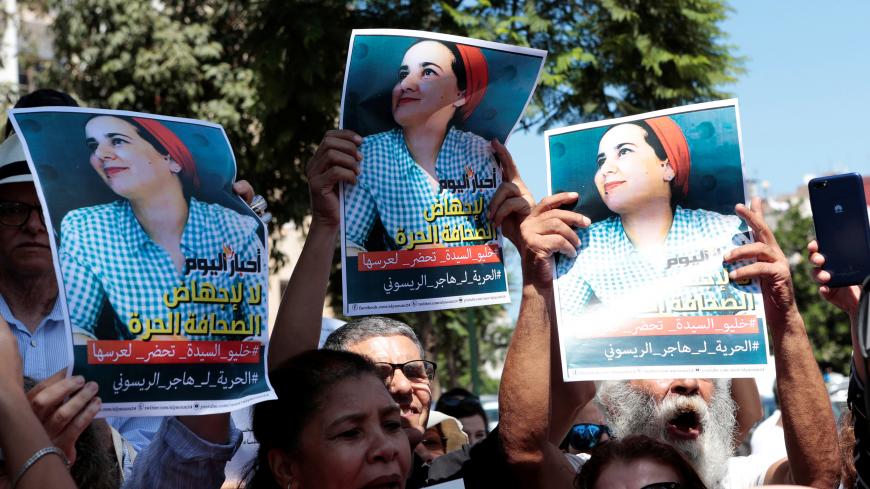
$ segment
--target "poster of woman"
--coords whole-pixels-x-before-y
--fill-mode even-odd
[[[501,181],[500,167],[493,154],[492,141],[505,142],[521,117],[533,93],[545,59],[543,51],[426,32],[393,30],[355,30],[351,38],[342,100],[341,125],[363,136],[361,170],[357,184],[344,186],[342,193],[342,233],[344,313],[348,315],[434,310],[508,302],[500,232],[486,217],[488,205]]]
[[[267,341],[267,285],[268,271],[265,226],[232,190],[236,169],[232,150],[221,126],[205,122],[120,111],[71,108],[42,108],[11,111],[11,119],[24,147],[46,213],[45,218],[55,258],[64,309],[73,333],[74,373],[99,382],[104,413],[135,415],[153,415],[226,411],[272,396],[264,370]]]
[[[737,100],[727,100],[547,131],[549,193],[575,191],[581,195],[573,210],[590,218],[592,225],[578,231],[580,243],[575,256],[558,255],[554,279],[558,324],[565,380],[635,378],[640,367],[648,378],[681,376],[732,377],[760,372],[766,363],[767,351],[763,307],[757,282],[732,282],[727,274],[743,263],[724,263],[723,256],[732,249],[753,240],[746,225],[735,213],[735,204],[745,202]]]

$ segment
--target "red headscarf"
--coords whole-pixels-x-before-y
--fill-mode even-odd
[[[466,74],[465,105],[461,108],[463,121],[467,120],[480,103],[485,94],[488,83],[488,68],[486,60],[480,48],[461,44],[456,44],[457,49],[461,55]]]
[[[133,117],[132,119],[148,132],[152,136],[163,146],[173,160],[181,166],[182,170],[182,174],[188,178],[195,188],[199,188],[199,180],[196,165],[191,153],[184,143],[180,140],[176,134],[157,120],[148,118]]]
[[[689,177],[691,166],[691,160],[687,141],[681,129],[670,117],[665,116],[644,120],[653,131],[665,150],[669,163],[674,172],[674,178],[672,182],[672,188],[677,192],[679,197],[684,197],[688,194],[689,186]]]

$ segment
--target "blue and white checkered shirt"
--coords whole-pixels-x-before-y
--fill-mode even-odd
[[[163,318],[166,322],[170,312],[179,312],[183,322],[193,313],[200,320],[215,312],[217,320],[248,319],[249,315],[260,315],[262,328],[267,328],[266,298],[267,291],[266,273],[238,273],[231,277],[226,272],[204,275],[197,270],[178,273],[170,255],[147,235],[135,216],[128,200],[120,200],[112,203],[73,210],[64,217],[61,226],[61,264],[70,316],[74,330],[93,336],[102,305],[107,298],[124,327],[118,327],[117,337],[104,339],[126,339],[135,337],[126,326],[135,312],[141,320]],[[265,257],[257,233],[258,225],[254,218],[242,215],[218,204],[205,204],[191,197],[188,218],[181,240],[181,250],[185,258],[215,259],[224,252],[225,245],[233,249],[243,261],[259,259],[263,270]],[[201,303],[185,302],[170,310],[164,302],[164,294],[174,297],[174,287],[189,285],[191,280],[230,290],[241,283],[244,299],[238,307]],[[251,288],[260,286],[261,301],[256,305],[248,305]],[[186,335],[193,340],[208,340],[225,339],[227,335]]]
[[[490,145],[486,140],[474,134],[450,128],[445,137],[435,165],[438,182],[453,182],[468,185],[467,189],[443,188],[434,185],[429,176],[415,161],[405,143],[402,130],[398,128],[364,138],[360,148],[363,158],[357,185],[346,185],[344,195],[346,240],[361,248],[366,242],[378,216],[387,232],[387,249],[408,249],[411,237],[418,233],[428,233],[431,225],[437,226],[436,245],[461,246],[480,244],[497,239],[496,232],[492,229],[492,240],[444,242],[444,232],[456,229],[480,229],[488,225],[485,216],[487,207],[500,182],[501,176]],[[463,205],[472,204],[482,198],[482,216],[443,216],[431,221],[424,219],[424,212],[439,202],[446,206],[454,199],[458,199]],[[476,189],[469,182],[491,178],[492,188]],[[408,239],[397,238],[400,232]]]
[[[636,249],[626,234],[619,216],[613,216],[578,231],[581,244],[575,258],[558,255],[556,283],[561,313],[577,316],[588,306],[598,301],[606,305],[630,307],[644,297],[648,304],[670,301],[685,294],[691,295],[691,289],[697,289],[698,276],[714,276],[723,269],[721,255],[736,247],[750,242],[744,231],[741,220],[735,215],[723,215],[712,211],[686,209],[676,206],[673,222],[662,248],[653,254],[644,253]],[[702,294],[720,301],[724,297],[733,297],[736,292],[759,293],[758,285],[738,285],[729,281],[727,285],[715,284],[700,287]],[[735,262],[724,266],[727,271],[744,266],[746,262]],[[677,263],[678,258],[686,258],[685,264]]]

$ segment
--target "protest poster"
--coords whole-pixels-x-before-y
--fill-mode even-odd
[[[501,233],[487,217],[488,206],[501,181],[501,172],[490,143],[494,138],[504,143],[521,117],[533,93],[547,52],[435,33],[398,30],[354,30],[351,37],[342,97],[341,126],[363,136],[361,171],[356,185],[344,185],[341,194],[342,232],[341,236],[344,314],[350,316],[457,308],[509,302]]]
[[[10,118],[23,146],[43,208],[55,264],[62,310],[71,329],[72,373],[98,383],[103,415],[152,416],[213,413],[234,410],[275,396],[266,376],[268,251],[265,226],[231,188],[236,176],[235,158],[222,126],[202,121],[110,110],[50,107],[10,110]]]
[[[579,199],[573,210],[588,217],[593,224],[577,231],[580,242],[575,257],[558,254],[553,278],[564,380],[696,377],[748,377],[763,371],[767,360],[767,335],[762,299],[757,281],[733,282],[728,272],[747,263],[724,263],[723,254],[753,240],[746,224],[735,214],[735,204],[745,202],[737,100],[725,100],[546,131],[549,194],[571,191],[579,193]]]

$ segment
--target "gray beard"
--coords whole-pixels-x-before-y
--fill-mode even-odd
[[[670,444],[676,448],[687,458],[706,485],[712,489],[723,487],[728,460],[732,456],[735,426],[735,404],[730,395],[730,381],[717,378],[709,407],[700,396],[668,396],[658,404],[647,391],[630,387],[629,381],[607,381],[599,383],[597,396],[614,436],[619,438],[631,435],[645,435]],[[701,435],[695,440],[671,440],[667,433],[667,422],[688,409],[695,411],[700,421]]]

